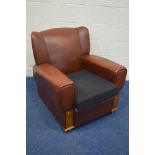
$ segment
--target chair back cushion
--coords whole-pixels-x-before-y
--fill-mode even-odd
[[[88,29],[84,27],[80,27],[76,28],[59,28],[51,29],[39,32],[32,32],[31,39],[32,37],[32,46],[36,64],[47,63],[49,63],[56,67],[66,74],[69,73],[77,71],[81,69],[81,56],[84,55],[89,54],[89,36]]]

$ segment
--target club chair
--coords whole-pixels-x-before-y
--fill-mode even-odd
[[[34,65],[33,70],[33,74],[37,84],[38,94],[55,116],[59,122],[62,126],[65,132],[77,127],[88,122],[106,114],[116,112],[118,108],[119,95],[125,81],[127,70],[124,66],[118,64],[105,58],[89,54],[90,50],[90,45],[89,32],[87,28],[82,26],[83,27],[71,28],[56,28],[43,31],[39,32],[32,32],[31,36],[32,42],[32,46],[36,65]]]

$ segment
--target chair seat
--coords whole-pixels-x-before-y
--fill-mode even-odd
[[[79,109],[88,107],[93,106],[102,102],[107,99],[112,97],[118,93],[118,86],[92,73],[87,71],[88,70],[80,70],[82,71],[72,73],[68,75],[71,80],[75,82],[75,89],[76,95],[75,99],[76,107]]]

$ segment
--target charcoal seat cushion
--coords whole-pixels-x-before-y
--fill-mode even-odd
[[[78,109],[85,108],[89,106],[94,106],[92,105],[98,104],[102,102],[107,99],[112,97],[118,93],[118,86],[105,79],[98,76],[86,70],[80,70],[82,71],[72,73],[68,75],[71,80],[75,82],[75,91],[76,95],[75,98],[76,106]]]

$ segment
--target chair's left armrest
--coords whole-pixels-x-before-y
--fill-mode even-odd
[[[63,108],[63,110],[69,110],[74,108],[74,107],[75,87],[74,82],[71,80],[63,73],[59,70],[53,66],[47,63],[43,63],[45,64],[36,65],[33,67],[34,77],[37,82],[38,86],[40,86],[44,91],[51,101],[52,102]]]
[[[93,55],[86,55],[84,56],[83,56],[82,60],[82,64],[83,68],[88,70],[114,83],[118,85],[120,89],[123,87],[125,80],[127,72],[127,69],[125,67],[114,62],[105,58]]]

